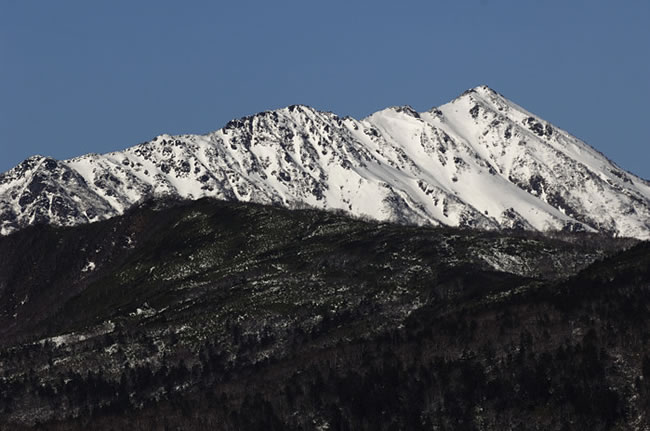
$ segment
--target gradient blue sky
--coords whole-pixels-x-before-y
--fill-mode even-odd
[[[203,133],[220,128],[232,118],[297,103],[360,118],[387,106],[409,104],[420,111],[445,103],[471,87],[485,83],[529,110],[586,141],[622,167],[650,179],[650,2],[646,0],[606,1],[330,1],[105,1],[48,1],[0,0],[0,171],[4,171],[33,154],[49,155],[60,159],[91,152],[105,152],[129,147],[162,133]]]

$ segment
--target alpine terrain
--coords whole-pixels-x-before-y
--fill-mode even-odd
[[[377,220],[424,225],[440,225],[494,229],[510,228],[545,231],[559,230],[601,232],[615,236],[650,239],[650,183],[623,170],[583,142],[520,107],[484,85],[467,91],[449,103],[420,114],[407,106],[384,109],[360,121],[298,105],[230,121],[225,127],[207,135],[161,136],[126,150],[102,155],[90,154],[64,161],[35,155],[0,176],[0,231],[4,236],[32,224],[71,226],[105,219],[121,214],[135,204],[151,198],[174,197],[185,199],[212,197],[224,200],[280,205],[291,209],[307,207],[342,210],[348,214]]]
[[[448,104],[421,114],[408,107],[388,108],[359,121],[297,105],[236,120],[210,135],[163,136],[120,152],[88,155],[63,161],[36,155],[0,176],[0,430],[333,430],[554,430],[650,430],[650,183],[624,171],[589,146],[526,111],[487,87],[476,87]]]

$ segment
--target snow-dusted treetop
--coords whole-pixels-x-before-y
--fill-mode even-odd
[[[326,209],[341,209],[353,215],[404,223],[477,227],[486,229],[517,228],[540,230],[581,230],[605,232],[614,235],[650,239],[650,183],[621,169],[585,143],[528,112],[486,86],[471,89],[445,105],[420,113],[407,106],[386,108],[360,121],[298,105],[230,121],[225,127],[207,135],[158,136],[151,141],[120,151],[102,155],[90,154],[61,162],[41,155],[32,157],[0,176],[0,228],[3,236],[31,224],[77,225],[116,216],[143,199],[173,195],[192,200],[206,196],[222,199],[276,204],[292,208],[308,206]]]

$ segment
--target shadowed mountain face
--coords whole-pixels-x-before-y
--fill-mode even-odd
[[[546,231],[596,231],[616,236],[650,239],[650,185],[646,181],[624,171],[583,142],[530,113],[485,86],[469,90],[449,103],[421,114],[408,107],[392,107],[359,121],[297,105],[232,121],[223,128],[207,135],[162,136],[123,151],[102,155],[90,154],[62,162],[36,155],[0,176],[0,232],[5,235],[33,224],[77,225],[113,217],[145,199],[168,197],[195,199],[208,196],[226,200],[280,205],[289,208],[340,209],[351,215],[408,224],[458,226],[493,230],[507,228]]]
[[[443,227],[404,226],[357,220],[326,212],[201,199],[197,201],[147,203],[105,221],[68,228],[38,225],[0,239],[0,428],[18,429],[41,423],[48,429],[374,429],[562,429],[568,422],[580,429],[634,428],[650,421],[650,366],[647,313],[650,296],[650,249],[647,243],[586,233],[564,233],[556,238],[526,231],[494,232]]]

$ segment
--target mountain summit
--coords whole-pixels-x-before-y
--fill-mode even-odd
[[[310,207],[344,211],[352,215],[402,223],[461,226],[485,229],[572,230],[598,231],[612,235],[650,239],[650,183],[621,169],[587,144],[530,113],[484,85],[467,91],[448,104],[420,113],[408,106],[386,108],[360,121],[298,104],[231,121],[224,128],[205,135],[159,136],[150,141],[122,151],[100,155],[90,154],[64,161],[34,155],[0,176],[0,232],[5,235],[33,224],[75,225],[106,219],[119,214],[145,199],[167,197],[196,199],[207,196],[227,200],[272,204],[291,208]]]

